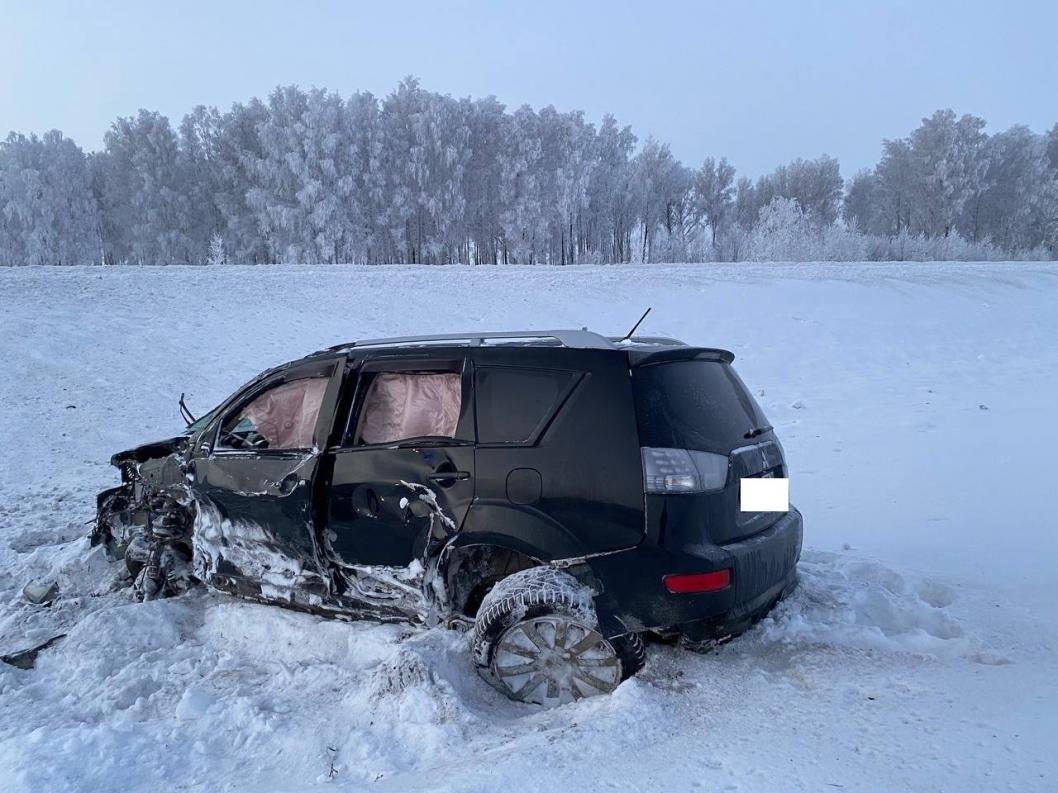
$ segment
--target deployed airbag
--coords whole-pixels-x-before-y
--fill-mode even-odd
[[[260,435],[268,441],[268,448],[277,449],[312,448],[314,429],[328,382],[328,378],[310,378],[289,382],[265,392],[243,410],[240,418],[248,419]]]
[[[390,443],[415,437],[454,437],[461,408],[461,375],[457,373],[380,373],[374,377],[365,399],[359,431],[359,442],[366,444]]]

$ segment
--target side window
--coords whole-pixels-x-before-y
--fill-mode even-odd
[[[311,377],[283,383],[268,389],[225,419],[220,430],[217,447],[223,449],[261,449],[284,450],[311,448],[313,444],[313,434],[325,392],[329,381],[329,377]]]
[[[565,394],[576,374],[567,371],[498,367],[479,367],[476,371],[475,403],[477,414],[478,443],[523,443],[531,439],[534,433],[551,414],[561,396]]]
[[[462,406],[462,375],[457,372],[379,372],[371,375],[364,393],[352,445],[388,444],[415,438],[455,438]]]

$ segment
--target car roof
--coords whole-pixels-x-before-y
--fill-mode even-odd
[[[509,350],[546,348],[558,350],[592,350],[628,353],[633,363],[672,358],[683,359],[706,357],[729,361],[734,358],[732,353],[718,348],[691,346],[680,340],[664,336],[639,336],[625,337],[607,336],[582,328],[578,329],[535,330],[456,333],[367,339],[338,344],[306,357],[327,356],[375,350],[408,350],[430,348],[473,347],[502,347]]]

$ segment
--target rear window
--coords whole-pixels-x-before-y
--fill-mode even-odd
[[[551,414],[559,399],[566,391],[574,375],[568,371],[498,367],[479,367],[476,371],[476,401],[478,442],[483,443],[523,443],[529,441],[540,426]]]
[[[710,361],[680,361],[645,366],[632,369],[641,446],[664,448],[678,448],[726,453],[748,443],[746,433],[768,425],[761,410],[734,370],[725,363]]]

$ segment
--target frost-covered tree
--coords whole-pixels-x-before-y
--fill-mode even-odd
[[[1047,150],[1047,139],[1023,126],[1016,126],[987,140],[982,153],[984,169],[976,188],[965,205],[959,227],[963,235],[972,242],[987,240],[1007,250],[1030,250],[1053,241],[1053,230],[1058,218],[1058,183],[1050,166]]]
[[[883,144],[883,156],[876,169],[877,187],[873,209],[870,215],[871,220],[865,230],[871,233],[892,237],[912,228],[912,219],[920,205],[916,173],[910,143],[905,140],[885,140]]]
[[[581,113],[562,114],[549,106],[537,113],[535,127],[541,143],[536,182],[539,194],[544,232],[541,248],[535,253],[539,261],[556,264],[568,264],[577,260],[577,238],[581,231],[579,219],[587,207],[594,128],[585,124]]]
[[[385,222],[389,199],[384,160],[385,153],[379,103],[373,95],[365,92],[352,94],[345,103],[347,139],[345,143],[353,180],[353,193],[356,205],[345,208],[350,215],[347,221],[352,229],[355,241],[351,255],[353,261],[372,262],[398,261],[393,237]]]
[[[781,165],[772,173],[759,179],[754,186],[752,201],[757,212],[778,197],[787,198],[795,200],[807,219],[818,226],[833,224],[838,217],[843,191],[843,184],[837,159],[824,155],[814,160],[798,159],[786,165]]]
[[[228,263],[225,245],[223,239],[219,233],[215,233],[211,239],[208,248],[206,263],[211,265],[224,264]]]
[[[734,212],[736,223],[743,229],[750,229],[757,221],[759,209],[752,180],[744,176],[738,179],[736,185]]]
[[[804,261],[815,259],[817,225],[811,221],[796,199],[777,195],[760,210],[758,220],[748,240],[748,258],[757,261]]]
[[[247,202],[275,259],[298,263],[347,261],[356,243],[356,195],[344,102],[338,95],[315,89],[306,93],[292,86],[275,90],[270,96],[267,116],[256,128],[261,153],[250,160],[252,183],[246,194]]]
[[[921,233],[927,236],[948,236],[952,231],[966,204],[974,195],[987,168],[983,153],[986,136],[983,132],[985,122],[980,118],[967,115],[958,118],[950,109],[936,112],[911,133],[908,141],[914,187],[910,226],[912,233]]]
[[[470,132],[466,106],[450,97],[430,93],[422,89],[416,79],[408,77],[382,103],[382,153],[381,160],[389,203],[385,218],[389,233],[397,248],[397,260],[412,263],[442,263],[453,261],[465,238],[463,174],[470,154],[468,146]]]
[[[14,135],[0,145],[0,262],[291,262],[540,263],[731,260],[764,254],[781,258],[869,256],[875,258],[1058,256],[1058,125],[1043,135],[1019,127],[989,136],[981,119],[939,110],[905,138],[884,141],[878,165],[843,183],[835,158],[795,159],[754,181],[739,177],[725,158],[709,159],[691,173],[660,140],[638,144],[632,131],[607,115],[596,128],[579,112],[523,107],[510,112],[494,98],[460,99],[429,92],[409,77],[381,102],[366,92],[343,97],[321,90],[277,88],[265,102],[252,100],[224,111],[196,106],[174,131],[164,117],[147,111],[117,121],[107,134],[105,150],[86,156],[57,132],[39,138]]]
[[[230,111],[219,116],[212,140],[211,160],[214,172],[214,190],[213,201],[220,218],[228,261],[243,263],[266,263],[274,261],[269,243],[258,224],[258,218],[249,203],[249,192],[255,185],[255,167],[264,158],[259,131],[268,117],[269,111],[266,105],[255,99],[246,104],[235,104]]]
[[[503,105],[492,96],[472,102],[466,113],[469,136],[469,156],[466,163],[463,184],[466,233],[464,260],[478,264],[494,264],[500,261],[503,234],[502,217],[505,198],[502,180],[503,173],[502,158],[510,120]]]
[[[0,143],[0,264],[83,264],[100,261],[98,208],[91,187],[91,178],[86,157],[80,148],[58,131],[51,131],[40,137],[12,133]]]
[[[200,261],[205,252],[196,246],[191,233],[191,204],[177,137],[166,118],[157,113],[141,110],[138,116],[118,119],[106,134],[104,151],[96,163],[100,173],[102,210],[107,217],[104,245],[107,261],[143,264],[167,264]]]
[[[735,191],[734,184],[735,170],[723,157],[718,162],[712,158],[707,158],[694,177],[694,199],[696,208],[710,228],[711,242],[714,252],[718,247],[718,237],[722,235],[733,216]]]
[[[633,162],[632,190],[637,210],[641,240],[640,260],[646,262],[653,261],[651,246],[659,231],[664,232],[666,238],[680,237],[683,233],[691,178],[689,173],[673,156],[668,146],[649,137]]]
[[[215,199],[220,191],[220,168],[216,158],[220,120],[220,115],[216,109],[199,105],[182,119],[179,130],[179,150],[180,166],[188,208],[189,219],[187,232],[192,250],[191,261],[201,261],[211,255],[211,242],[219,235],[224,222]]]
[[[1051,169],[1055,174],[1058,179],[1058,123],[1056,123],[1047,134],[1047,142],[1046,146],[1048,161]]]
[[[878,225],[879,221],[877,217],[879,201],[879,180],[877,175],[873,170],[865,169],[857,173],[849,182],[844,196],[842,214],[847,226],[860,233],[872,233],[872,229]]]
[[[636,141],[630,127],[620,127],[612,116],[605,116],[595,139],[593,165],[588,179],[586,217],[583,223],[585,238],[585,252],[593,261],[626,262],[631,255],[631,237],[634,220],[634,204],[631,197],[632,167],[631,162]]]
[[[502,188],[505,196],[501,221],[503,228],[503,263],[538,264],[537,251],[546,237],[546,221],[542,207],[540,177],[543,157],[542,146],[537,130],[538,120],[535,112],[527,106],[522,106],[513,113],[504,143],[501,177]]]
[[[797,200],[780,196],[775,198],[759,212],[759,221],[746,238],[746,257],[757,261],[856,261],[868,258],[870,238],[847,227],[836,223],[822,226],[807,215]]]

